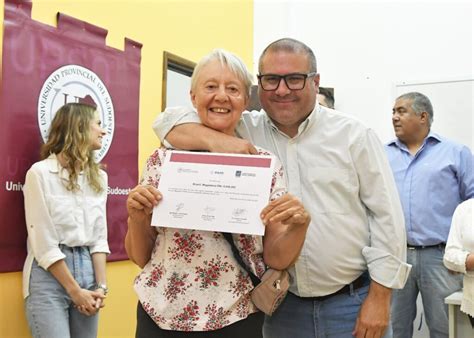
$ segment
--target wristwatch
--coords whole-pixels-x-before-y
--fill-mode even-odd
[[[99,283],[96,285],[96,289],[102,289],[104,293],[104,295],[107,295],[108,293],[108,289],[107,285],[102,283]]]

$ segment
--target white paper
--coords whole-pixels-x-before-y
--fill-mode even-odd
[[[269,202],[274,161],[272,156],[231,154],[196,152],[169,151],[164,162],[158,189],[162,194],[163,198],[153,212],[151,225],[158,226],[213,231],[260,235],[264,235],[264,227],[260,218],[260,212]]]

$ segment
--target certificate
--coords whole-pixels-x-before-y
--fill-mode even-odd
[[[264,226],[260,218],[260,212],[269,202],[270,192],[273,172],[274,160],[272,156],[173,151],[168,151],[163,164],[158,189],[162,194],[163,198],[154,209],[151,224],[156,226],[259,235],[264,235]]]

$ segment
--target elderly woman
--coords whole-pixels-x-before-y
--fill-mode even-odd
[[[474,329],[474,238],[474,215],[473,211],[474,207],[474,199],[469,199],[460,204],[456,209],[453,217],[449,235],[445,250],[444,259],[444,265],[450,270],[464,274],[463,285],[463,296],[461,304],[461,311],[468,315]]]
[[[160,179],[161,167],[167,149],[162,148],[155,151],[147,161],[140,184],[130,192],[127,202],[129,217],[125,245],[130,258],[143,269],[134,282],[139,301],[137,312],[137,328],[136,337],[240,337],[261,337],[263,315],[251,301],[250,296],[253,286],[250,278],[234,257],[230,245],[220,232],[189,230],[150,226],[152,209],[163,198],[156,188]],[[285,269],[296,259],[301,248],[310,218],[299,201],[286,192],[281,164],[277,164],[273,176],[269,205],[262,211],[261,218],[266,227],[264,237],[238,234],[233,234],[233,240],[241,255],[253,273],[261,277],[267,265],[277,269]],[[251,77],[244,64],[237,56],[223,50],[215,50],[198,62],[193,74],[190,93],[192,102],[198,113],[203,124],[216,130],[232,135],[249,98]],[[259,154],[270,154],[262,149],[257,149]]]

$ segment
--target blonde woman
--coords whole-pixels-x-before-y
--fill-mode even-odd
[[[93,106],[77,103],[68,103],[59,109],[52,120],[47,142],[41,148],[41,160],[33,165],[26,174],[24,193],[26,223],[28,234],[27,249],[28,253],[23,271],[23,289],[28,323],[33,337],[63,338],[68,337],[97,337],[98,311],[103,306],[106,292],[106,255],[110,252],[107,241],[106,208],[107,175],[94,160],[94,151],[100,149],[105,132],[101,125],[99,114]]]

